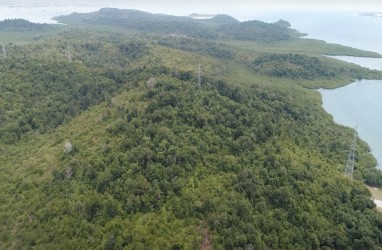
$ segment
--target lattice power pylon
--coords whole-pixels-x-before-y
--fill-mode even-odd
[[[71,46],[72,45],[68,44],[67,51],[67,58],[69,63],[73,62],[72,61],[71,48]]]
[[[353,176],[354,169],[355,163],[355,156],[356,152],[355,152],[357,136],[357,131],[355,131],[351,146],[347,161],[345,169],[345,176],[352,178]]]
[[[198,86],[200,89],[201,85],[201,76],[202,72],[201,71],[201,64],[199,64],[198,67]]]
[[[6,58],[7,57],[5,45],[3,43],[2,46],[3,58]]]

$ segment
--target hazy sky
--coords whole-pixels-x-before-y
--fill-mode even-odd
[[[217,13],[238,14],[245,14],[249,12],[255,12],[269,10],[299,10],[303,9],[316,10],[330,10],[375,11],[382,12],[382,0],[232,0],[188,0],[186,1],[176,0],[91,0],[0,0],[0,6],[41,5],[80,5],[106,7],[133,8],[152,12],[169,14],[186,15],[194,12],[203,13],[209,13],[213,14]]]

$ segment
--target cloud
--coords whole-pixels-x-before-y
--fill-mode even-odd
[[[168,0],[82,0],[1,0],[0,6],[11,5],[17,6],[24,5],[39,5],[78,6],[80,5],[85,6],[131,8],[171,14],[188,14],[193,12],[206,13],[227,13],[248,12],[250,11],[255,12],[267,10],[344,10],[367,11],[382,11],[382,0],[319,0],[253,0],[196,0],[190,1]]]

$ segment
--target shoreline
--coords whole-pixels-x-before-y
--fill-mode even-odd
[[[382,212],[382,190],[381,188],[373,187],[365,185],[370,192],[371,194],[371,198],[376,206],[377,211]]]
[[[378,103],[378,93],[382,90],[381,87],[382,80],[363,80],[353,82],[345,86],[335,89],[318,89],[318,91],[321,95],[322,99],[322,106],[325,111],[333,117],[333,121],[337,124],[351,128],[357,127],[358,137],[363,141],[367,143],[370,149],[370,152],[376,160],[375,168],[381,170],[382,166],[382,156],[381,158],[382,146],[379,139],[381,136],[378,125],[380,123],[378,115],[380,112],[380,106]],[[370,120],[369,116],[374,118],[372,123],[368,122]],[[357,102],[353,102],[354,98],[358,98]],[[364,107],[369,107],[366,113]]]

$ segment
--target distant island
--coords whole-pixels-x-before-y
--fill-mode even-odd
[[[33,23],[29,21],[22,19],[5,19],[7,20],[0,21],[0,31],[14,31],[18,32],[25,31],[40,31],[49,30],[52,28],[47,24],[43,24]]]
[[[380,13],[376,12],[375,13],[373,12],[364,12],[366,13],[361,13],[358,15],[365,16],[378,17],[382,17],[382,13],[378,12]]]
[[[183,16],[183,17],[159,14],[154,14],[142,11],[134,10],[125,10],[113,8],[104,8],[95,12],[83,14],[75,13],[65,16],[54,17],[53,20],[70,25],[100,25],[118,27],[128,30],[165,35],[175,34],[185,36],[202,39],[231,39],[251,41],[255,41],[270,42],[292,40],[300,35],[298,32],[289,28],[290,24],[285,21],[280,21],[276,23],[267,23],[259,21],[252,21],[240,22],[234,18],[228,15],[221,14],[202,19],[194,19],[189,16]],[[207,17],[207,15],[195,14],[190,15],[194,17]]]

